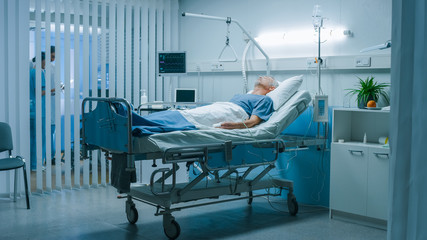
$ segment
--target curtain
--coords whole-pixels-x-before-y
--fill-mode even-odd
[[[426,46],[427,40],[427,21],[426,17],[427,7],[425,0],[393,0],[392,25],[392,48],[391,81],[392,90],[391,101],[391,129],[390,136],[391,148],[389,210],[388,233],[388,239],[427,239],[427,229],[425,224],[427,220],[427,157],[424,149],[427,132],[427,113],[426,109],[427,99],[427,50]]]
[[[13,155],[19,155],[25,158],[29,155],[30,151],[29,147],[29,131],[30,127],[29,98],[28,94],[29,90],[28,53],[28,42],[29,34],[28,30],[29,24],[29,0],[16,1],[14,0],[4,0],[0,2],[0,103],[0,121],[9,123],[12,129],[13,143]],[[0,172],[0,196],[8,196],[13,190],[13,184],[14,174],[10,171],[5,172]],[[18,176],[19,185],[18,192],[24,192],[22,176]],[[22,171],[18,171],[18,175],[22,175]],[[6,156],[0,155],[1,158]]]

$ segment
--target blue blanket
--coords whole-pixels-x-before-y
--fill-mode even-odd
[[[146,116],[141,116],[136,113],[132,110],[132,135],[138,137],[150,135],[158,133],[162,133],[175,131],[192,130],[196,130],[197,128],[183,117],[178,111],[173,111],[169,110],[169,111],[156,112]],[[122,115],[126,115],[127,111],[122,105],[115,104],[118,114]]]
[[[193,130],[197,129],[194,125],[189,122],[177,111],[163,111],[161,112],[157,112],[143,117],[133,112],[132,115],[132,135],[138,137],[157,133],[161,133],[174,131]]]

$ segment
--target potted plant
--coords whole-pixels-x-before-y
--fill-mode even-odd
[[[358,76],[359,82],[358,88],[350,89],[345,89],[349,91],[347,94],[353,95],[357,95],[357,103],[359,108],[365,108],[370,100],[375,100],[373,101],[378,102],[379,97],[382,96],[388,103],[389,101],[389,96],[387,92],[386,93],[385,88],[390,86],[390,84],[386,83],[379,83],[375,81],[374,82],[374,77],[370,76],[371,77],[368,77],[364,80],[359,77]]]

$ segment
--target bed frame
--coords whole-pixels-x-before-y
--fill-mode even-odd
[[[152,152],[135,152],[133,146],[135,139],[132,135],[132,118],[131,111],[127,111],[127,115],[118,115],[113,106],[117,104],[123,104],[126,109],[132,109],[130,104],[124,99],[118,98],[84,98],[82,105],[82,156],[87,159],[89,150],[100,149],[112,157],[112,171],[120,171],[127,181],[124,189],[116,186],[120,192],[126,192],[126,212],[128,221],[132,224],[136,223],[138,219],[138,212],[133,199],[156,207],[156,216],[162,215],[164,232],[169,239],[176,239],[180,234],[180,227],[173,216],[172,212],[194,207],[245,199],[251,204],[253,198],[264,196],[280,196],[283,190],[287,190],[287,204],[290,215],[296,215],[298,211],[298,204],[293,193],[293,182],[289,180],[265,177],[274,167],[279,154],[287,150],[284,148],[321,144],[322,142],[310,139],[282,137],[277,139],[270,139],[238,142],[226,141],[219,141],[213,144],[205,144],[168,148],[162,151]],[[164,164],[168,164],[170,168],[161,168],[152,172],[149,185],[130,185],[130,181],[135,175],[135,160],[156,160],[152,159],[161,159]],[[188,166],[193,165],[200,170],[200,174],[187,183],[176,183],[176,175],[179,168],[178,163],[186,162]],[[273,188],[277,191],[267,191],[257,194],[253,191]],[[209,201],[201,203],[193,201],[209,198]],[[219,198],[225,195],[230,196],[224,199]]]

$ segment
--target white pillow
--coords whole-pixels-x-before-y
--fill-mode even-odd
[[[287,102],[290,97],[298,90],[302,83],[303,79],[303,75],[298,75],[300,76],[295,76],[287,79],[279,83],[279,86],[274,90],[266,94],[273,100],[273,106],[274,110],[276,110],[280,108],[283,104]]]

